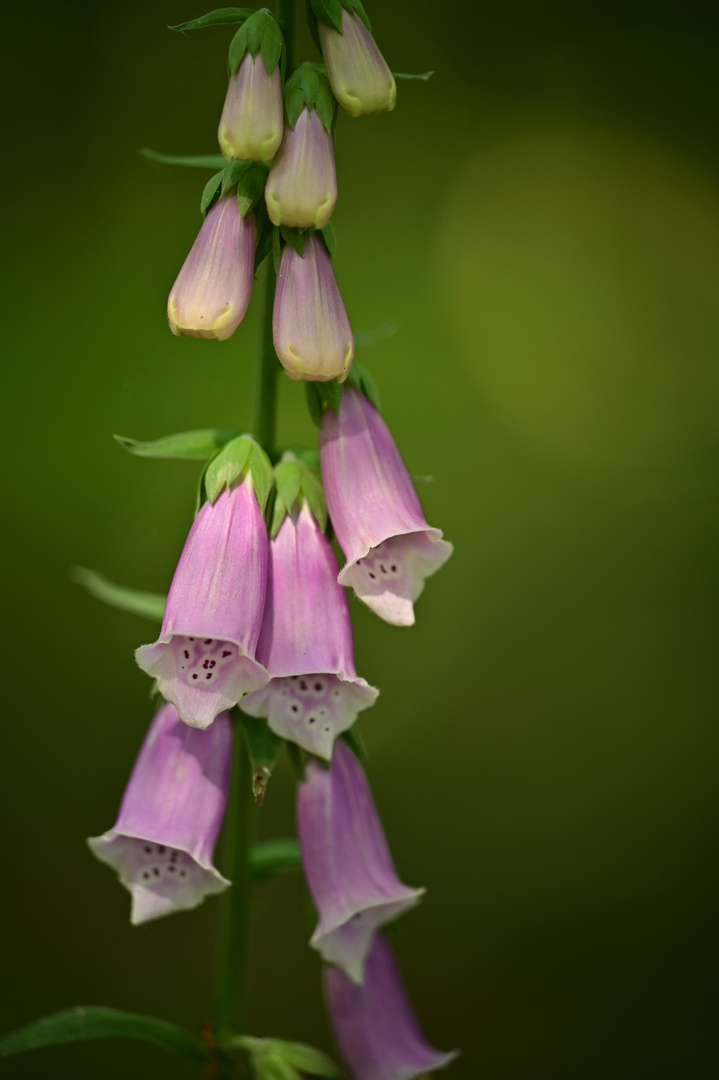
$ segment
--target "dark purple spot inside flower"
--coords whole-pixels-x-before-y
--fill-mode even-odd
[[[177,870],[176,869],[175,865],[171,864],[167,868],[169,872],[174,872]]]
[[[397,571],[397,565],[395,564],[394,563],[391,567],[391,571],[394,573],[398,572]]]
[[[158,845],[157,852],[158,850],[158,854],[162,855],[164,854],[166,850],[165,846],[161,845]]]
[[[211,680],[212,676],[212,672],[208,672],[205,677],[206,677],[206,680]]]
[[[160,875],[160,871],[158,867],[153,867],[152,873],[157,877],[161,876]]]
[[[181,869],[179,872],[179,876],[184,877],[186,876],[186,872],[185,869]]]
[[[369,573],[369,577],[374,580],[376,576],[374,573],[370,572]]]
[[[307,722],[311,725],[315,723],[317,719],[313,716],[312,716],[308,718]]]
[[[195,672],[192,676],[193,680],[197,680],[198,676]]]
[[[144,852],[148,854],[152,853],[152,846],[148,844],[145,844],[143,848]]]
[[[185,659],[189,659],[190,658],[190,654],[189,651],[185,650],[184,651],[184,655]]]
[[[306,690],[308,687],[306,680],[302,679],[299,684],[301,690]]]
[[[222,658],[225,658],[231,655],[231,651],[227,650],[222,652]]]
[[[380,564],[380,570],[382,574],[386,574],[387,572],[386,567],[384,564]]]
[[[143,879],[145,880],[149,880],[150,876],[149,872],[148,871],[144,871],[142,875]]]
[[[216,665],[216,661],[212,660],[206,659],[203,664],[203,669],[208,670],[213,669]]]
[[[314,688],[317,693],[321,693],[323,691],[324,687],[322,683],[318,681],[314,684]]]
[[[212,644],[213,639],[205,639],[204,643],[205,645],[209,645]]]
[[[291,707],[291,711],[296,714],[299,710],[297,705],[295,704],[294,703]]]

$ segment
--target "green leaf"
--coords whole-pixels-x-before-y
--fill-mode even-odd
[[[284,48],[284,41],[277,21],[267,9],[260,9],[249,16],[234,36],[229,48],[228,63],[230,77],[235,74],[247,52],[255,59],[261,50],[267,72],[271,75],[280,61]]]
[[[337,379],[333,379],[320,383],[320,393],[324,400],[326,406],[332,409],[333,411],[338,412],[341,404],[343,388]]]
[[[319,230],[328,252],[331,258],[335,257],[337,247],[336,238],[333,226],[329,222]]]
[[[206,184],[203,190],[200,206],[201,214],[204,215],[214,201],[220,190],[224,175],[225,169],[215,174]]]
[[[263,1080],[284,1080],[300,1076],[298,1070],[310,1076],[328,1078],[332,1080],[343,1076],[342,1070],[325,1055],[314,1048],[304,1044],[269,1038],[262,1039],[248,1036],[239,1036],[232,1040],[232,1045],[245,1049],[251,1056],[254,1069]]]
[[[322,531],[327,528],[327,512],[323,489],[320,480],[306,463],[300,460],[291,452],[285,452],[281,461],[275,468],[275,488],[276,494],[270,532],[271,537],[275,536],[286,516],[306,503]]]
[[[293,839],[278,839],[260,842],[254,845],[251,850],[250,857],[250,873],[254,881],[262,880],[281,873],[292,872],[301,869],[302,864],[301,855],[298,842]]]
[[[321,21],[341,33],[342,29],[341,17],[342,15],[342,5],[339,0],[310,0],[312,10],[317,20]]]
[[[434,71],[428,71],[423,73],[402,73],[394,72],[392,73],[395,79],[428,81],[435,73]]]
[[[240,433],[235,429],[200,429],[193,431],[183,432],[163,437],[153,441],[144,442],[117,435],[113,436],[117,443],[130,454],[147,458],[161,458],[179,460],[194,460],[207,461],[224,445]]]
[[[318,471],[320,467],[319,451],[315,448],[310,449],[297,444],[291,444],[278,447],[277,452],[280,458],[285,454],[290,453],[294,455],[297,459],[301,461],[311,469]]]
[[[215,25],[227,25],[236,24],[243,21],[254,13],[254,9],[228,7],[214,10],[196,19],[169,27],[169,29],[180,32],[204,28]]]
[[[310,111],[315,108],[327,132],[332,131],[338,104],[332,94],[325,72],[320,66],[306,61],[293,73],[287,81],[284,92],[285,107],[288,124],[293,130],[300,114],[305,107]]]
[[[292,247],[299,256],[303,258],[304,249],[308,236],[308,230],[303,230],[296,228],[282,225],[279,230],[283,239],[288,246]]]
[[[243,713],[241,719],[251,758],[253,776],[252,780],[254,797],[261,806],[265,793],[267,784],[283,747],[284,740],[271,731],[265,719],[250,716]]]
[[[174,1025],[154,1018],[101,1007],[76,1007],[75,1008],[39,1019],[19,1030],[6,1035],[0,1039],[0,1057],[48,1046],[105,1037],[133,1038],[151,1042],[184,1057],[200,1061],[209,1061],[212,1052],[200,1039]]]
[[[312,422],[319,428],[322,428],[323,412],[323,402],[318,389],[319,385],[317,382],[305,381],[306,401]]]
[[[377,410],[381,412],[381,407],[379,393],[376,382],[368,370],[355,361],[350,369],[347,377],[347,381],[366,397]]]
[[[237,184],[237,196],[240,209],[241,217],[245,217],[247,213],[255,207],[262,200],[269,170],[268,166],[260,162],[250,162],[239,178]]]
[[[341,0],[342,5],[350,14],[354,13],[359,16],[366,26],[369,32],[371,33],[371,26],[367,15],[361,0]]]
[[[375,344],[398,333],[400,328],[400,323],[396,320],[389,320],[370,330],[354,333],[355,345],[363,347]]]
[[[78,566],[71,569],[70,576],[77,583],[85,587],[92,596],[108,605],[162,623],[166,601],[166,596],[162,594],[131,589],[114,583],[102,575],[90,569]]]
[[[209,463],[204,475],[205,492],[210,503],[214,503],[222,491],[240,481],[247,472],[251,474],[253,487],[261,509],[264,511],[273,483],[273,469],[268,457],[256,441],[249,435],[244,435],[229,441]]]
[[[368,754],[357,721],[351,727],[343,732],[341,736],[361,763],[366,767],[368,763]]]
[[[279,1049],[286,1061],[302,1072],[315,1077],[329,1078],[329,1080],[334,1080],[343,1076],[342,1070],[326,1055],[313,1047],[303,1044],[281,1040],[277,1040]]]
[[[179,156],[167,155],[154,151],[148,148],[143,148],[138,152],[146,159],[163,164],[178,166],[217,169],[224,168],[226,164],[225,159],[220,155]]]

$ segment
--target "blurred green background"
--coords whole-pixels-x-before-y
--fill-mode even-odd
[[[362,721],[376,797],[403,880],[429,888],[425,902],[398,925],[394,941],[418,1013],[433,1045],[464,1052],[447,1075],[459,1078],[704,1077],[717,1068],[717,560],[719,449],[719,173],[717,21],[709,6],[556,1],[367,3],[376,37],[395,71],[437,71],[430,83],[401,83],[394,113],[338,124],[337,273],[356,332],[397,320],[399,333],[357,353],[381,385],[385,415],[412,472],[435,477],[420,490],[428,517],[456,544],[455,557],[427,586],[412,630],[386,627],[353,601],[357,668],[383,695]],[[227,344],[173,339],[166,326],[165,299],[197,230],[204,173],[147,164],[137,150],[211,154],[225,87],[226,28],[178,36],[165,27],[203,12],[195,1],[37,3],[3,16],[4,246],[5,634],[8,671],[0,786],[3,856],[3,1030],[72,1004],[103,1004],[156,1014],[194,1028],[212,1015],[216,903],[133,930],[128,923],[129,897],[83,843],[110,826],[150,712],[147,677],[133,664],[133,648],[155,637],[152,624],[103,608],[70,582],[67,568],[79,562],[135,587],[166,590],[192,516],[196,467],[132,459],[112,444],[112,432],[146,439],[192,427],[250,425],[255,310]],[[301,880],[261,885],[254,910],[251,1031],[308,1040],[330,1049]],[[99,1043],[38,1053],[4,1065],[7,1077],[192,1078],[198,1071],[150,1047]],[[293,781],[284,766],[270,787],[260,823],[265,836],[293,830]],[[301,389],[282,381],[281,440],[314,441]],[[304,34],[303,57],[317,55]]]

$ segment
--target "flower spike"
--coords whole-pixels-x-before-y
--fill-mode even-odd
[[[132,892],[132,924],[137,924],[175,911],[194,908],[208,895],[221,892],[230,884],[212,865],[212,856],[224,812],[229,782],[232,734],[231,722],[227,714],[219,715],[209,732],[194,730],[181,721],[174,706],[166,703],[154,718],[134,766],[114,828],[87,841],[94,854],[118,872],[121,882]]]
[[[306,879],[319,915],[319,922],[310,942],[327,962],[338,965],[354,983],[362,983],[365,962],[378,928],[418,903],[425,890],[404,886],[397,876],[366,777],[354,755],[343,741],[338,741],[329,770],[311,759],[306,766],[306,779],[299,785],[297,808],[298,831]]]
[[[326,967],[324,978],[327,1008],[338,1045],[354,1080],[410,1080],[446,1066],[456,1057],[456,1053],[443,1053],[430,1047],[423,1036],[390,948],[382,936],[377,935],[367,961],[363,986],[356,985],[337,967]]]
[[[328,508],[337,539],[348,561],[338,577],[340,584],[352,587],[359,598],[384,620],[395,625],[408,626],[414,623],[414,603],[422,592],[425,579],[439,569],[452,554],[452,545],[442,539],[442,531],[428,526],[412,482],[386,424],[369,401],[352,387],[346,387],[338,413],[329,408],[324,413],[320,438],[321,468]]]

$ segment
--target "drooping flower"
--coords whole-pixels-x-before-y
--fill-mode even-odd
[[[328,222],[334,210],[337,197],[337,183],[333,144],[330,132],[326,130],[317,110],[303,108],[294,126],[286,125],[281,147],[272,164],[265,189],[265,199],[270,219],[276,226],[285,225],[300,228],[321,228]]]
[[[374,704],[379,692],[355,674],[350,617],[345,593],[337,582],[337,563],[331,546],[305,502],[300,510],[286,516],[270,545],[267,599],[256,656],[272,677],[265,687],[245,697],[240,707],[251,715],[267,717],[270,730],[323,758],[330,759],[337,735],[351,727],[360,711]]]
[[[289,245],[283,251],[277,281],[273,311],[273,337],[276,353],[290,378],[314,381],[325,381],[336,378],[341,382],[346,378],[354,356],[354,338],[328,253],[319,239],[312,235],[306,240],[302,256]]]
[[[236,194],[228,194],[213,204],[206,216],[196,239],[171,290],[168,301],[168,317],[171,330],[177,336],[183,334],[199,338],[225,340],[233,334],[243,319],[251,298],[255,253],[255,220],[251,213],[242,218]]]
[[[265,161],[272,158],[281,144],[283,129],[283,102],[279,65],[269,72],[263,55],[260,51],[254,57],[247,51],[237,69],[230,79],[218,131],[218,140],[222,154],[229,160],[236,159]]]
[[[412,482],[386,424],[372,404],[356,390],[348,387],[343,394],[339,412],[327,409],[324,415],[320,439],[321,469],[329,513],[337,539],[348,561],[338,577],[340,584],[352,587],[359,598],[384,620],[395,625],[408,626],[414,623],[414,603],[423,590],[425,579],[441,567],[452,553],[452,545],[442,539],[442,531],[428,526]]]
[[[326,1004],[337,1043],[353,1080],[410,1080],[445,1066],[453,1060],[456,1054],[437,1051],[427,1043],[420,1028],[390,947],[381,935],[377,935],[366,963],[364,983],[359,985],[352,981],[337,967],[326,967],[324,974]]]
[[[333,93],[341,106],[353,117],[394,109],[396,101],[396,84],[393,75],[362,18],[343,9],[341,13],[342,33],[322,21],[318,21],[318,29],[322,52]]]
[[[87,840],[95,856],[115,869],[132,895],[131,921],[134,925],[175,911],[194,908],[208,895],[221,892],[230,884],[212,865],[213,853],[226,802],[230,772],[232,729],[228,714],[220,714],[208,732],[192,729],[181,721],[174,706],[166,703],[154,718],[133,768],[115,826],[103,835]]]
[[[233,484],[202,506],[190,530],[169,591],[160,637],[156,643],[142,646],[135,652],[139,666],[157,680],[161,694],[175,705],[183,721],[194,727],[207,728],[219,712],[231,708],[248,692],[263,687],[270,677],[255,657],[265,599],[268,551],[268,540],[263,515],[253,487],[252,475],[248,473],[241,483]]]
[[[356,758],[344,742],[338,740],[329,769],[311,758],[306,765],[306,779],[298,785],[298,832],[306,880],[319,914],[319,922],[310,942],[328,963],[338,964],[353,982],[362,982],[365,962],[378,928],[416,904],[423,894],[424,889],[412,889],[402,884],[397,876],[367,780]]]

